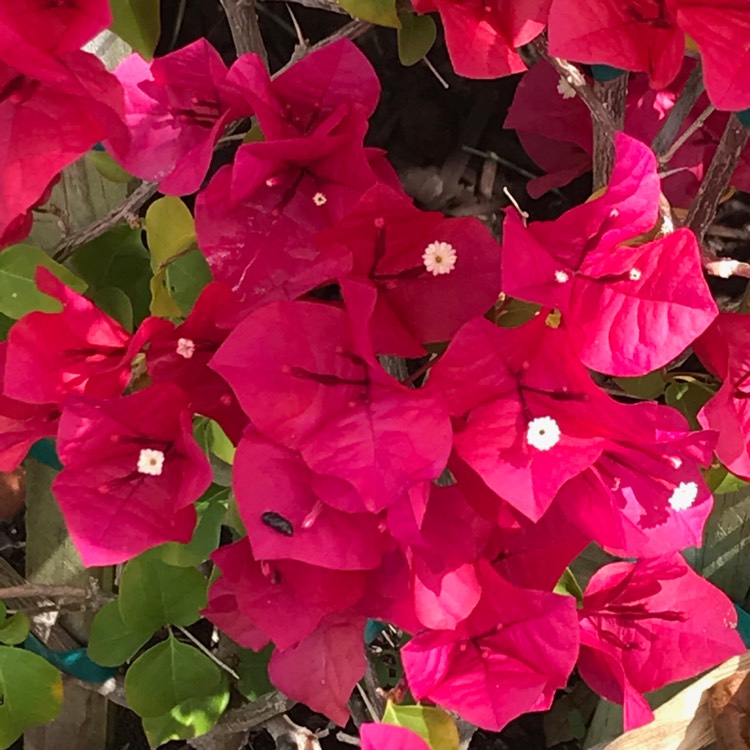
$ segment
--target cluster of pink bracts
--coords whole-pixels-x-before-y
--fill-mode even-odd
[[[115,565],[166,541],[189,541],[196,523],[195,502],[211,484],[211,467],[191,433],[195,413],[215,419],[235,444],[234,491],[247,536],[212,555],[222,574],[212,587],[205,616],[238,642],[255,650],[274,642],[269,675],[279,689],[344,724],[350,693],[366,668],[362,632],[368,617],[387,621],[415,635],[401,653],[412,695],[454,710],[479,726],[497,730],[521,713],[547,708],[574,668],[605,698],[624,703],[627,728],[650,720],[644,693],[696,673],[743,650],[730,600],[689,569],[678,551],[699,543],[713,500],[701,474],[715,454],[733,473],[750,480],[750,318],[719,314],[703,278],[696,236],[659,220],[661,185],[653,152],[634,136],[618,135],[614,173],[604,194],[550,222],[526,223],[512,211],[505,219],[502,247],[476,219],[446,217],[414,208],[382,152],[362,145],[380,86],[367,60],[350,41],[332,44],[271,79],[257,56],[243,55],[229,68],[204,40],[147,64],[134,54],[111,75],[79,46],[110,21],[105,1],[42,4],[25,0],[0,7],[0,113],[13,145],[1,155],[0,229],[6,244],[26,235],[32,215],[58,171],[101,139],[123,167],[176,196],[198,191],[195,210],[198,241],[214,276],[183,323],[148,317],[133,335],[43,268],[36,273],[39,289],[61,301],[61,313],[30,313],[15,324],[0,349],[0,471],[16,467],[36,440],[55,435],[63,467],[53,487],[74,542],[86,565]],[[717,105],[749,106],[750,92],[718,65],[704,15],[719,12],[729,28],[737,3],[534,0],[480,4],[435,0],[442,17],[458,72],[496,76],[523,69],[514,49],[549,25],[551,52],[648,73],[661,86],[679,74],[675,39],[691,34],[703,55],[708,93]],[[606,395],[588,372],[635,377],[664,366],[690,346],[724,385],[702,410],[697,432],[674,409],[654,403],[623,404]],[[551,592],[567,567],[590,541],[630,561],[606,565],[592,578],[581,601]],[[220,168],[204,186],[214,148],[230,122],[254,116],[264,139],[239,146],[232,164]],[[449,342],[419,387],[395,380],[382,369],[379,355],[419,358],[440,342]],[[532,320],[517,328],[501,328],[483,317],[502,293],[541,306]],[[143,353],[151,383],[130,394],[133,359]],[[383,728],[363,730],[363,747],[383,747]],[[34,30],[54,24],[45,47]],[[660,101],[641,93],[659,120]],[[418,741],[390,736],[399,748]]]

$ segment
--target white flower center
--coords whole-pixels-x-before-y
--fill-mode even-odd
[[[154,449],[142,449],[139,455],[137,467],[138,472],[146,475],[157,476],[161,475],[165,459],[165,455],[162,451]]]
[[[176,353],[180,356],[186,359],[191,359],[195,352],[195,344],[193,340],[186,338],[179,338],[177,344]]]
[[[315,205],[320,207],[327,203],[327,199],[325,195],[321,192],[317,192],[312,199]]]
[[[561,95],[563,99],[570,99],[576,96],[576,92],[572,85],[565,79],[561,77],[558,83],[557,88],[557,92]]]
[[[631,281],[637,281],[641,279],[642,273],[639,269],[635,268],[632,268],[629,273],[629,277]]]
[[[548,416],[533,419],[528,423],[526,435],[526,439],[529,445],[541,451],[548,451],[560,441],[561,433],[560,429],[556,421]]]
[[[437,241],[428,245],[423,253],[422,258],[426,270],[436,276],[449,273],[456,267],[457,254],[456,249],[450,244],[446,242]]]
[[[695,501],[698,495],[698,485],[694,482],[681,482],[674,490],[669,499],[670,506],[676,511],[680,511],[685,510],[691,507]]]
[[[554,274],[555,279],[557,283],[563,284],[569,281],[569,275],[566,271],[562,270],[557,270]]]

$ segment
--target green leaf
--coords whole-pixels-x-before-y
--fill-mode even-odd
[[[172,196],[165,196],[151,204],[146,213],[145,226],[151,259],[152,269],[155,272],[176,256],[188,250],[196,241],[195,222],[189,209],[180,198]]]
[[[386,723],[407,728],[415,732],[427,742],[432,750],[458,750],[459,744],[458,730],[454,719],[445,711],[437,707],[417,705],[407,706],[394,704],[389,700],[386,706],[382,721]]]
[[[518,327],[529,321],[538,314],[541,307],[534,303],[527,302],[513,298],[509,298],[505,302],[502,307],[497,318],[497,323],[500,327],[509,328],[513,328]]]
[[[396,0],[341,0],[340,5],[345,11],[355,18],[373,23],[379,25],[398,29],[402,27],[396,8]]]
[[[139,323],[148,315],[151,296],[149,286],[151,275],[149,256],[141,240],[141,230],[122,225],[114,228],[102,236],[78,248],[70,261],[73,270],[85,280],[94,291],[110,287],[121,289],[131,301],[135,324]]]
[[[248,700],[253,701],[274,689],[268,677],[268,664],[274,647],[270,644],[258,653],[248,649],[242,649],[239,653],[239,663],[236,668],[240,678],[237,686],[239,690]]]
[[[220,540],[221,526],[228,511],[230,489],[213,485],[196,504],[198,515],[198,522],[191,541],[186,544],[174,542],[168,543],[158,548],[163,561],[169,565],[181,567],[194,567],[205,561],[214,550],[218,548]]]
[[[236,451],[236,448],[218,423],[211,419],[209,428],[211,432],[211,452],[216,456],[226,463],[233,464]]]
[[[397,31],[398,41],[398,52],[401,63],[405,66],[411,66],[422,60],[432,47],[436,39],[437,31],[434,19],[428,15],[418,15],[411,13],[399,13],[401,28]]]
[[[169,264],[166,268],[166,278],[167,286],[170,295],[186,316],[191,311],[201,291],[212,279],[211,271],[205,258],[199,250],[192,250]]]
[[[728,471],[722,464],[716,463],[709,468],[705,473],[705,479],[711,491],[714,495],[718,495],[736,492],[741,489],[748,486],[748,483]]]
[[[172,298],[167,287],[166,269],[159,269],[152,278],[150,282],[151,298],[150,308],[151,315],[166,318],[178,318],[181,314],[181,309]]]
[[[30,621],[27,615],[23,612],[19,611],[4,621],[0,625],[0,642],[9,646],[20,645],[25,641],[30,631]]]
[[[110,0],[113,16],[113,22],[110,28],[118,36],[128,44],[146,60],[151,60],[158,42],[161,31],[160,20],[160,0]]]
[[[166,564],[162,559],[158,550],[151,550],[128,562],[123,571],[118,601],[120,613],[125,624],[135,632],[152,632],[167,624],[186,626],[198,620],[200,616],[199,612],[207,603],[207,582],[203,575],[194,568],[177,567]]]
[[[213,661],[194,647],[181,643],[171,635],[167,640],[151,648],[136,659],[126,673],[125,690],[129,706],[142,717],[153,718],[160,717],[186,701],[212,695],[217,691],[222,679],[221,671]]]
[[[557,594],[574,596],[579,604],[583,601],[583,592],[575,576],[570,568],[566,568],[563,574],[553,590]]]
[[[118,666],[131,659],[146,643],[152,635],[154,631],[134,631],[123,621],[117,600],[106,604],[96,615],[93,619],[87,652],[90,658],[99,665],[113,667]]]
[[[667,387],[664,394],[666,403],[681,412],[689,421],[692,429],[701,429],[697,419],[697,414],[703,406],[714,394],[711,389],[697,381],[673,381]]]
[[[0,621],[4,621],[6,617],[7,609],[6,605],[5,604],[1,599],[0,601]]]
[[[77,277],[67,269],[54,261],[41,249],[32,245],[21,244],[8,247],[0,252],[0,312],[12,318],[17,319],[32,311],[59,312],[61,308],[60,302],[38,291],[35,280],[35,271],[40,266],[44,266],[62,281],[76,291],[83,293],[87,287],[85,281]]]
[[[10,329],[15,322],[15,320],[0,312],[0,341],[6,340]]]
[[[63,690],[61,675],[55,668],[39,656],[22,649],[7,647],[0,647],[0,748],[9,748],[27,729],[53,721],[58,715],[62,704]]]
[[[230,693],[227,679],[223,677],[216,691],[209,695],[190,699],[181,703],[169,712],[161,716],[143,719],[143,725],[150,747],[155,748],[173,740],[188,740],[205,734],[214,728],[219,719],[229,705]]]
[[[90,296],[91,300],[105,313],[116,320],[127,330],[133,332],[133,309],[131,301],[124,291],[116,287],[105,287],[95,290]]]
[[[640,377],[618,378],[614,378],[614,382],[626,393],[644,399],[649,400],[656,399],[664,393],[666,382],[662,371],[658,370]]]
[[[92,150],[87,153],[87,157],[99,174],[109,181],[116,183],[126,184],[135,178],[116,162],[112,156],[105,151],[96,151]]]

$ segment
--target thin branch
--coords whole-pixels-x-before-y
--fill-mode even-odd
[[[682,134],[676,139],[672,145],[663,155],[659,157],[660,162],[666,166],[679,150],[687,141],[693,135],[704,125],[706,121],[715,111],[715,107],[709,104],[704,110]]]
[[[343,26],[335,32],[314,45],[297,45],[290,61],[272,77],[275,77],[287,70],[304,57],[323,48],[332,43],[341,39],[356,39],[374,27],[374,25],[366,21],[353,20]]]
[[[181,626],[175,626],[177,630],[190,640],[191,642],[219,667],[235,679],[239,681],[240,677],[237,672],[222,661],[209,649],[187,630]]]
[[[605,128],[601,122],[594,117],[592,112],[593,136],[593,188],[597,189],[606,185],[611,176],[615,161],[615,149],[614,142],[609,125]],[[609,81],[595,82],[594,90],[597,97],[611,114],[615,130],[624,130],[626,106],[629,76],[625,74]]]
[[[157,191],[158,184],[149,182],[144,182],[128,196],[125,201],[107,214],[81,230],[66,237],[56,246],[52,257],[58,262],[64,262],[75,252],[78,247],[103,235],[111,229],[125,221],[132,221],[140,209]]]
[[[236,51],[238,56],[248,53],[258,54],[268,69],[268,54],[260,30],[255,5],[255,0],[220,0],[225,12],[229,25]]]
[[[693,69],[681,93],[667,118],[652,144],[652,148],[661,161],[665,161],[660,157],[667,152],[677,135],[684,121],[697,102],[704,90],[702,68],[699,61]]]
[[[305,7],[341,14],[345,14],[347,13],[339,4],[336,0],[283,0],[287,2],[292,2]]]
[[[586,105],[590,111],[594,125],[600,129],[603,137],[607,137],[613,140],[617,131],[617,124],[612,114],[604,105],[586,79],[582,71],[574,64],[562,59],[551,56],[547,52],[545,39],[543,35],[529,44],[533,51],[552,65],[566,82],[574,89],[576,93]]]
[[[706,233],[715,218],[719,203],[729,187],[730,181],[750,136],[750,131],[733,114],[729,120],[707,173],[702,182],[697,195],[689,209],[686,224],[696,234],[698,241],[702,243]]]
[[[92,592],[88,589],[63,585],[31,584],[0,588],[0,600],[23,598],[33,599],[66,598],[85,599],[90,597]]]

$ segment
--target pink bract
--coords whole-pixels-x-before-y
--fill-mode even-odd
[[[51,183],[60,171],[84,154],[94,144],[110,135],[125,136],[121,130],[122,92],[118,82],[94,55],[74,50],[38,68],[33,65],[33,58],[22,71],[14,58],[7,65],[0,61],[0,130],[5,147],[0,158],[0,247],[22,239],[30,228],[29,211],[44,199]],[[23,57],[23,53],[13,49],[13,56]]]
[[[361,750],[429,750],[429,746],[423,738],[408,728],[380,723],[365,723],[360,728]]]
[[[528,710],[542,710],[551,704],[555,689],[565,686],[578,654],[578,637],[575,631],[576,607],[574,598],[521,589],[506,582],[483,560],[477,566],[477,575],[482,587],[482,599],[467,620],[452,631],[434,631],[418,634],[401,650],[408,685],[417,701],[426,698],[447,709],[457,711],[467,720],[489,730],[500,730],[512,719]]]
[[[616,166],[604,196],[572,209],[553,222],[534,222],[527,228],[514,212],[508,213],[504,224],[503,273],[505,291],[510,295],[560,309],[564,324],[583,363],[595,370],[618,376],[640,376],[670,362],[709,326],[718,311],[702,274],[700,250],[693,232],[681,228],[656,240],[635,246],[621,244],[651,230],[656,220],[659,197],[659,184],[655,159],[649,147],[620,133],[616,141]]]
[[[744,653],[745,647],[736,629],[738,616],[728,597],[693,571],[679,554],[630,563],[613,563],[597,571],[587,587],[580,612],[581,646],[578,668],[582,676],[596,691],[609,700],[624,704],[624,727],[627,731],[650,721],[654,716],[643,695],[666,684],[691,677],[733,656]]]
[[[347,705],[352,691],[365,672],[366,664],[363,634],[366,619],[332,615],[325,619],[313,634],[294,647],[284,651],[275,651],[269,664],[269,676],[274,685],[286,695],[309,706],[312,710],[321,712],[341,726],[346,724],[350,715]]]
[[[166,384],[152,386],[127,397],[103,400],[71,395],[65,402],[58,435],[58,451],[64,468],[53,483],[53,490],[76,548],[86,566],[113,565],[132,558],[150,548],[169,541],[187,542],[191,538],[196,518],[193,504],[211,484],[211,470],[207,459],[192,436],[192,423],[186,395],[175,386]]]
[[[55,404],[30,404],[13,399],[3,395],[4,378],[7,356],[7,342],[0,342],[0,472],[12,471],[20,465],[33,444],[42,438],[55,435],[60,412]]]
[[[131,361],[146,338],[148,326],[144,326],[138,336],[132,337],[116,322],[87,299],[68,287],[46,268],[39,267],[36,274],[38,289],[62,302],[62,311],[58,313],[33,312],[23,317],[13,326],[9,335],[4,389],[5,395],[18,400],[41,404],[61,404],[66,394],[75,393],[98,397],[112,397],[121,394],[131,377]]]
[[[413,6],[418,13],[439,12],[445,31],[446,42],[454,69],[457,74],[470,78],[496,78],[524,71],[526,67],[516,50],[539,35],[545,26],[551,0],[473,0],[418,0]]]
[[[419,344],[448,340],[464,322],[487,311],[497,299],[501,288],[499,246],[481,222],[472,218],[447,219],[441,213],[419,211],[407,196],[379,183],[365,193],[352,211],[331,229],[319,234],[316,239],[322,251],[335,245],[345,247],[351,255],[351,277],[367,278],[377,290],[377,299],[370,324],[376,352],[418,357],[424,351]],[[425,268],[422,255],[432,244],[447,242],[458,254],[455,269],[448,274],[434,275]]]
[[[653,88],[667,87],[680,71],[685,49],[684,33],[678,28],[673,8],[676,3],[660,0],[553,0],[549,16],[549,51],[553,55],[585,63],[605,64],[625,70],[648,73]]]

